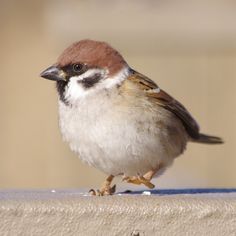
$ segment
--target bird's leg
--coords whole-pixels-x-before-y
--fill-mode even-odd
[[[116,190],[116,185],[113,185],[111,188],[111,183],[114,177],[115,176],[111,175],[109,176],[108,176],[100,189],[96,191],[92,189],[88,192],[92,193],[90,194],[96,196],[101,196],[110,195],[114,194]]]
[[[142,176],[138,175],[139,176],[132,176],[130,177],[126,176],[122,179],[124,180],[128,183],[138,184],[137,185],[143,184],[149,188],[152,189],[156,186],[150,182],[153,177],[157,172],[159,169],[158,167],[157,169],[148,171],[147,173]]]

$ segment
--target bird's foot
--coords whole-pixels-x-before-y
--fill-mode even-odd
[[[149,188],[152,189],[156,186],[150,182],[151,181],[147,179],[142,176],[134,176],[128,177],[130,176],[125,176],[123,179],[123,181],[127,181],[125,182],[134,184],[139,185],[143,184]]]
[[[116,189],[116,185],[113,185],[111,188],[111,183],[114,177],[113,175],[109,175],[106,179],[101,188],[99,188],[101,189],[96,191],[92,189],[88,192],[93,196],[104,196],[113,195],[115,193]]]
[[[116,185],[111,186],[113,187],[109,186],[105,186],[100,189],[96,191],[93,189],[92,189],[89,191],[90,195],[95,196],[106,196],[113,195],[115,193],[116,189]]]

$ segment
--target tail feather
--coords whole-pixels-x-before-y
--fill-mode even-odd
[[[194,142],[208,144],[223,144],[224,142],[220,137],[212,136],[204,134],[199,134],[199,137],[195,139],[191,140]]]

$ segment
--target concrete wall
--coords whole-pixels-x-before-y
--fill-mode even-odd
[[[190,194],[158,195],[145,196],[139,195],[120,195],[105,197],[89,197],[78,191],[62,191],[56,192],[38,191],[26,191],[22,192],[16,191],[6,192],[0,192],[0,235],[13,236],[23,235],[46,236],[70,235],[89,236],[99,235],[116,236],[185,236],[189,235],[196,236],[216,236],[223,235],[232,236],[236,235],[236,193],[231,193]]]

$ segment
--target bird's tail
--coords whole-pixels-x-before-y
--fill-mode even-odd
[[[199,134],[199,137],[195,139],[191,140],[191,141],[199,143],[208,144],[223,144],[224,142],[220,137],[212,136],[204,134]]]

